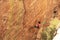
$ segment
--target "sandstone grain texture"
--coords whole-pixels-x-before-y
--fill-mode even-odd
[[[60,14],[60,1],[58,0],[0,0],[0,40],[36,40],[37,36],[41,34],[39,34],[40,29],[34,28],[34,26],[38,20],[39,21],[44,22],[45,21],[49,23],[49,22],[53,16],[54,14],[53,13],[55,9],[57,11],[57,15],[59,19],[60,17],[59,18]],[[42,29],[43,29],[43,28],[42,27]]]

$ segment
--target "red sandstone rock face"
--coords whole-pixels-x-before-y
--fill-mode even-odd
[[[0,0],[0,40],[15,40],[15,39],[20,40],[20,39],[22,40],[21,38],[20,35],[22,36],[22,32],[21,31],[24,31],[22,30],[23,27],[21,26],[24,25],[22,23],[23,22],[23,16],[22,16],[24,12],[24,8],[23,8],[23,2],[18,0]],[[17,35],[19,35],[18,37]],[[20,39],[17,38],[20,38]],[[21,32],[21,33],[20,33]],[[16,37],[16,38],[15,38]]]
[[[29,34],[28,32],[30,28],[30,27],[34,27],[34,24],[36,23],[36,19],[38,21],[44,22],[43,21],[47,20],[45,21],[48,22],[49,24],[49,22],[53,16],[54,15],[54,11],[55,9],[58,13],[59,8],[58,5],[58,1],[56,0],[43,0],[45,1],[41,0],[27,0],[29,1],[25,0],[24,0],[25,8],[25,15],[24,19],[25,23],[24,21],[24,27],[26,27],[27,31],[26,35],[28,33]],[[35,30],[37,34],[38,30],[38,29],[31,28],[33,29],[30,30],[33,31],[32,33],[33,33],[34,36],[34,33],[33,32],[35,32],[32,30]],[[26,37],[26,40],[28,40],[29,36],[30,37],[33,37],[29,35],[27,35],[28,37]],[[56,14],[59,15],[60,13]],[[33,38],[30,39],[33,40]],[[36,33],[35,35],[37,35]]]
[[[37,21],[41,21],[42,22],[46,20],[48,23],[50,20],[50,19],[53,15],[54,7],[55,9],[55,6],[58,13],[58,17],[60,14],[60,8],[59,10],[60,6],[60,1],[58,0],[59,1],[55,0],[43,0],[45,1],[41,0],[23,0],[25,1],[19,0],[0,0],[0,40],[16,40],[14,39],[19,40],[36,40],[38,31],[40,30],[36,28],[34,28],[34,27]],[[60,18],[60,17],[59,16],[59,18]]]

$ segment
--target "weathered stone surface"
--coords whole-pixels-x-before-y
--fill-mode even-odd
[[[36,28],[34,28],[34,26],[38,20],[39,21],[44,22],[46,19],[46,22],[49,22],[53,16],[55,14],[53,13],[55,9],[57,11],[57,15],[59,19],[60,17],[59,18],[60,14],[60,1],[58,0],[0,0],[0,40],[36,40],[36,39],[38,35],[40,30]]]
[[[0,0],[0,40],[16,40],[14,39],[20,40],[21,39],[21,40],[23,39],[20,37],[22,37],[23,34],[22,33],[23,29],[22,31],[23,27],[23,23],[22,25],[23,21],[23,16],[24,12],[23,1],[21,0],[22,1],[18,0]],[[17,39],[19,38],[20,38],[20,39]]]
[[[36,37],[34,36],[34,31],[36,34],[35,35],[37,35],[38,38],[40,37],[38,37],[40,34],[39,33],[40,33],[40,29],[34,29],[34,24],[36,23],[36,21],[41,21],[41,22],[44,22],[46,20],[46,22],[48,22],[48,24],[52,17],[55,15],[54,12],[56,10],[57,13],[56,15],[58,16],[60,13],[58,13],[59,12],[59,8],[58,5],[59,5],[59,0],[24,0],[24,4],[25,4],[25,17],[24,17],[24,27],[27,28],[27,31],[26,34],[28,34],[27,37],[25,37],[26,39],[25,40],[35,40],[35,39],[29,37],[32,37],[32,36],[30,36],[30,33],[31,33],[31,35],[33,35],[34,36],[34,38]],[[33,32],[29,32],[30,27],[32,27],[30,31],[33,31]],[[35,31],[32,30],[35,30]],[[43,29],[43,28],[42,28]],[[35,31],[36,31],[36,32]],[[30,38],[30,39],[29,38]]]

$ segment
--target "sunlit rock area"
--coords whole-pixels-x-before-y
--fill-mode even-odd
[[[57,37],[55,36],[59,34],[57,32],[60,27],[60,0],[0,0],[0,40],[55,40],[59,38],[55,38]]]

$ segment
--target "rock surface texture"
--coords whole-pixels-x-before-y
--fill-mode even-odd
[[[44,22],[46,20],[48,23],[55,14],[54,15],[54,11],[56,11],[56,14],[59,19],[60,19],[59,15],[60,17],[60,1],[58,0],[0,0],[0,40],[36,40],[37,37],[41,38],[37,35],[41,35],[38,33],[40,33],[40,29],[34,28],[34,26],[36,23],[36,21],[39,21]],[[41,25],[41,27],[42,27],[42,26]]]

